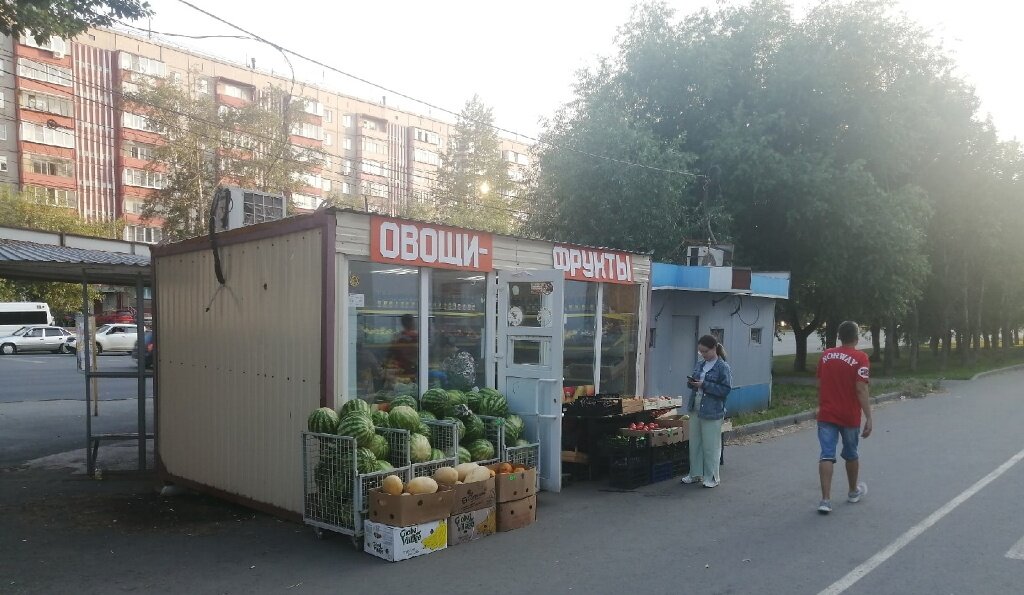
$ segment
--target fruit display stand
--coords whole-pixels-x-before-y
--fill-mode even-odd
[[[380,486],[387,475],[397,475],[407,482],[413,478],[409,455],[409,431],[389,428],[377,428],[376,433],[386,438],[389,450],[388,461],[394,468],[360,474],[359,463],[359,448],[355,439],[350,437],[304,431],[301,435],[304,497],[303,522],[312,526],[317,537],[322,539],[324,530],[350,535],[355,548],[360,549],[370,490]]]
[[[411,471],[412,477],[431,476],[439,467],[451,467],[458,463],[458,431],[455,423],[442,420],[427,420],[423,422],[430,431],[430,444],[443,453],[444,458],[417,463],[411,463]]]

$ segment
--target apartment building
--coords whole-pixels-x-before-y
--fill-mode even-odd
[[[5,40],[0,73],[0,182],[15,185],[49,203],[77,210],[84,219],[96,221],[125,220],[125,240],[157,243],[161,239],[160,222],[141,218],[144,203],[163,185],[165,171],[152,164],[153,151],[161,142],[161,134],[122,96],[133,89],[138,77],[157,77],[196,94],[210,94],[219,106],[238,107],[257,99],[271,84],[305,98],[306,118],[291,129],[290,143],[317,151],[323,158],[323,168],[303,177],[303,189],[291,197],[299,209],[315,209],[332,193],[376,212],[395,214],[409,201],[428,199],[450,131],[450,123],[300,82],[293,87],[291,79],[162,42],[110,30],[92,29],[71,41],[53,38],[41,45],[29,37]],[[520,179],[527,164],[527,145],[512,139],[502,139],[502,153],[513,179]]]

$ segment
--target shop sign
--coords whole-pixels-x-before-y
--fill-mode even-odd
[[[553,268],[564,271],[565,279],[583,281],[634,284],[632,255],[626,253],[564,245],[554,245],[553,250]]]
[[[371,216],[370,258],[374,262],[487,272],[492,270],[492,236],[488,233],[422,223],[416,223],[378,216]]]

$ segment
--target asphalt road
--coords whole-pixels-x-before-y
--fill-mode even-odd
[[[606,490],[604,482],[576,483],[559,494],[541,493],[535,525],[396,564],[389,564],[353,550],[345,537],[316,541],[308,528],[196,496],[154,497],[151,483],[107,478],[100,482],[25,472],[0,473],[0,589],[15,594],[64,592],[71,576],[77,593],[136,591],[151,593],[247,593],[398,592],[419,584],[452,593],[583,593],[934,594],[1020,593],[1024,578],[1024,517],[1020,509],[1024,488],[1024,414],[1019,397],[1024,371],[1013,371],[973,381],[945,383],[946,392],[920,399],[892,402],[876,408],[875,434],[862,442],[862,477],[871,488],[862,502],[851,505],[837,498],[832,515],[817,515],[816,436],[812,426],[728,448],[721,486],[713,490],[665,482],[626,492]],[[843,473],[838,469],[833,493],[842,494]]]
[[[86,440],[85,378],[76,368],[76,358],[72,355],[38,354],[20,354],[11,356],[0,356],[0,468],[17,465],[29,460],[84,447]],[[93,433],[120,433],[135,432],[138,425],[137,379],[97,379],[98,391],[100,396],[99,415],[92,417]],[[135,372],[135,360],[127,355],[98,355],[99,370]],[[152,380],[147,378],[147,432],[152,429]]]

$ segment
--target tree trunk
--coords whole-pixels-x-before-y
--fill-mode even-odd
[[[878,363],[881,359],[881,325],[879,321],[875,320],[870,326],[870,330],[872,338],[872,352],[869,360],[873,363]]]
[[[915,304],[909,313],[908,335],[909,351],[909,360],[908,365],[909,369],[912,373],[916,373],[918,369],[919,352],[920,348],[919,331],[919,315],[917,306]]]
[[[890,318],[886,331],[884,360],[883,364],[884,376],[891,377],[893,373],[895,358],[896,326],[896,322],[895,318]]]
[[[829,319],[824,328],[824,341],[825,339],[824,348],[833,348],[837,346],[837,339],[839,322],[834,319]]]
[[[938,333],[934,333],[930,338],[929,343],[930,349],[933,357],[937,357],[939,354],[939,350],[941,341],[941,337]]]
[[[807,326],[801,326],[800,321],[800,317],[795,305],[791,302],[787,302],[785,308],[786,318],[789,322],[794,335],[796,351],[793,366],[794,372],[802,372],[807,370],[807,338],[820,326],[820,320],[816,314],[814,318]]]
[[[941,330],[943,342],[940,361],[940,370],[945,371],[948,366],[951,349],[952,330],[950,328],[950,312],[948,307],[943,309]]]

